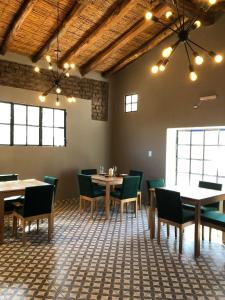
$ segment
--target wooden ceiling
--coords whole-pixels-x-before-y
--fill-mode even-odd
[[[57,0],[0,0],[0,53],[4,54],[9,51],[29,56],[34,63],[46,55],[54,57],[57,37],[59,31],[60,55],[60,65],[66,62],[74,62],[82,75],[84,75],[91,71],[101,72],[105,76],[115,73],[157,45],[173,33],[167,26],[175,27],[176,17],[176,11],[172,0],[157,0],[153,1],[145,0],[59,0],[59,24],[57,28]],[[182,11],[187,19],[201,15],[201,20],[204,25],[212,25],[225,11],[225,0],[218,0],[216,5],[210,8],[207,13],[202,13],[202,6],[208,0],[177,0],[178,6],[182,6]],[[151,10],[155,16],[163,20],[165,26],[153,21],[146,21],[144,16],[147,10]],[[169,9],[174,11],[174,21],[168,21],[164,16]]]

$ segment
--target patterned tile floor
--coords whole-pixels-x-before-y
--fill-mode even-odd
[[[218,243],[204,241],[201,248],[202,256],[196,261],[193,257],[193,240],[185,231],[184,242],[184,253],[180,260],[177,254],[177,243],[174,238],[172,229],[170,238],[166,239],[163,228],[161,247],[157,244],[156,240],[150,241],[147,223],[146,210],[139,211],[137,220],[129,213],[125,214],[124,222],[121,226],[119,219],[119,212],[114,212],[111,221],[105,221],[101,211],[92,222],[87,212],[80,216],[77,203],[73,200],[66,200],[56,204],[55,230],[54,237],[50,244],[47,240],[46,223],[41,224],[39,233],[37,235],[35,228],[28,234],[28,241],[26,247],[21,247],[21,235],[16,241],[10,237],[10,231],[6,231],[6,243],[0,247],[0,299],[104,299],[219,299],[225,299],[225,247]]]

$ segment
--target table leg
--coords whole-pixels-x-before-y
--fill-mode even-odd
[[[149,215],[150,234],[150,239],[154,239],[155,237],[155,202],[154,191],[149,191],[150,204]]]
[[[196,205],[195,208],[195,233],[194,250],[194,254],[195,258],[199,257],[200,255],[200,215],[201,209],[200,205]]]
[[[4,198],[1,198],[1,195],[0,198],[0,244],[3,244],[4,240]]]
[[[105,209],[106,219],[109,219],[110,211],[110,184],[106,183],[106,189],[105,204]]]
[[[222,240],[224,244],[225,242],[225,233],[223,230],[222,235]],[[225,200],[221,203],[223,203],[223,212],[225,215]]]

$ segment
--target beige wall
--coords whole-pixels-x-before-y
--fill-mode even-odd
[[[66,104],[66,100],[60,108],[66,108],[67,112],[67,147],[26,147],[22,146],[18,147],[0,146],[0,173],[9,173],[13,172],[18,173],[21,179],[26,178],[35,178],[42,179],[44,175],[52,175],[59,178],[59,186],[57,198],[74,197],[77,192],[76,173],[83,168],[97,168],[101,165],[108,166],[109,156],[109,123],[100,121],[91,120],[91,101],[78,99],[76,104]],[[38,93],[21,89],[0,86],[0,100],[36,105],[40,105],[38,98]],[[54,107],[55,95],[50,95],[44,106]]]
[[[220,66],[216,66],[205,56],[206,63],[197,69],[199,75],[199,79],[196,83],[191,83],[188,77],[188,63],[184,52],[184,48],[180,46],[171,60],[167,70],[163,74],[156,76],[152,76],[149,71],[151,65],[159,59],[161,51],[165,46],[174,42],[174,38],[172,38],[144,56],[111,78],[110,85],[110,100],[112,108],[112,138],[111,142],[112,154],[112,163],[117,164],[120,170],[124,172],[132,168],[143,170],[146,178],[165,176],[166,138],[166,129],[176,127],[204,126],[217,125],[225,125],[225,62]],[[225,52],[225,16],[216,25],[206,28],[202,28],[198,31],[192,33],[192,39],[211,49],[219,50]],[[130,93],[139,93],[139,101],[138,112],[124,114],[124,95]],[[203,104],[198,110],[193,110],[193,105],[197,103],[200,96],[212,95],[217,94],[219,99],[215,102]],[[153,156],[149,159],[147,153],[148,149],[153,151]]]

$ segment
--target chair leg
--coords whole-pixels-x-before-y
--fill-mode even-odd
[[[204,242],[204,226],[202,224],[202,239]]]
[[[53,222],[52,215],[51,215],[49,216],[48,217],[48,241],[52,240],[51,239],[51,237],[53,229]]]
[[[120,207],[120,221],[122,224],[123,220],[123,216],[124,208],[124,204],[121,200]]]
[[[31,225],[31,221],[29,221],[28,224],[28,230],[30,233]]]
[[[80,195],[80,214],[82,214],[82,199]]]
[[[170,232],[170,228],[168,223],[167,225],[167,238],[169,238]]]
[[[91,217],[93,220],[93,206],[94,204],[92,200],[90,204],[91,204]]]
[[[137,196],[138,194],[138,209],[141,210],[142,202],[142,193],[140,192],[138,192]]]
[[[212,230],[211,226],[209,229],[209,242],[211,242]]]
[[[15,216],[13,216],[13,236],[17,237],[17,217]]]
[[[23,228],[22,235],[22,241],[24,247],[26,243],[26,235],[25,231],[26,227],[26,222],[24,219],[22,223]]]
[[[138,211],[138,200],[136,198],[135,205],[135,216],[137,219]]]
[[[39,230],[39,220],[37,220],[37,233]]]
[[[175,239],[177,239],[177,227],[175,225]]]
[[[182,249],[183,235],[183,229],[181,226],[179,229],[179,254],[182,255]]]
[[[158,224],[157,237],[157,241],[159,245],[160,243],[160,236],[161,226],[161,222],[159,218],[158,219]]]

